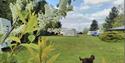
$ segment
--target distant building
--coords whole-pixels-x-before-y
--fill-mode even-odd
[[[11,22],[9,20],[2,18],[0,18],[0,34],[4,34],[8,32],[11,28]]]
[[[8,20],[3,18],[0,18],[0,34],[5,34],[9,32],[11,28],[11,21]],[[5,42],[0,44],[0,53],[2,50],[3,49],[1,48],[8,47],[9,44],[10,46],[10,41],[6,40]],[[3,37],[4,39],[4,37],[3,36],[2,38],[0,38],[1,41]]]
[[[101,32],[98,30],[94,31],[88,31],[87,35],[97,36],[100,35]]]
[[[117,27],[109,29],[108,31],[125,31],[125,26],[119,26],[121,27]]]
[[[60,32],[60,34],[62,34],[64,36],[77,36],[77,32],[76,29],[64,28],[62,28]]]

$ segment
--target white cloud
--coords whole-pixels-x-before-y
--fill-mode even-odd
[[[87,5],[85,6],[81,6],[80,9],[82,10],[86,10],[90,8],[91,7]]]
[[[115,0],[113,3],[113,5],[117,7],[119,10],[119,12],[123,14],[124,12],[124,0]]]
[[[95,19],[102,19],[106,17],[109,13],[111,11],[110,7],[109,9],[105,9],[101,11],[91,14],[91,16]]]
[[[73,12],[69,12],[65,18],[61,20],[62,22],[67,23],[84,23],[89,22],[90,19],[84,15],[84,14],[72,11]]]
[[[90,5],[92,5],[95,4],[93,5],[98,4],[107,2],[114,1],[112,0],[84,0],[84,3]]]
[[[84,14],[76,12],[77,11],[71,11],[73,12],[69,12],[66,17],[61,20],[62,26],[64,28],[74,28],[78,31],[83,31],[83,27],[84,28],[88,27],[90,24],[91,21],[90,18],[86,17]],[[88,25],[88,26],[87,26],[87,25]]]
[[[112,3],[115,5],[119,5],[124,4],[124,0],[116,0]]]

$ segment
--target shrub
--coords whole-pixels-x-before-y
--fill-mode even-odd
[[[60,54],[51,55],[51,58],[49,55],[54,49],[54,48],[53,44],[47,44],[47,40],[45,38],[41,38],[40,40],[39,38],[38,44],[31,43],[29,44],[20,44],[25,47],[26,47],[30,55],[29,54],[29,59],[25,62],[32,63],[54,63],[57,58],[59,55]]]
[[[107,31],[109,32],[105,32],[100,35],[99,38],[104,41],[114,41],[115,42],[119,40],[122,40],[124,38],[123,34],[125,33],[114,31]]]

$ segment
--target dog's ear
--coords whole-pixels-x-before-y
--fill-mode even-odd
[[[82,59],[79,55],[80,62]]]
[[[89,57],[94,60],[96,58],[94,57],[96,56],[92,55]]]

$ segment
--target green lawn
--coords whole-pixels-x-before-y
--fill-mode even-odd
[[[56,50],[56,52],[60,53],[61,54],[58,58],[56,62],[57,63],[80,63],[79,58],[79,56],[83,57],[87,57],[91,55],[92,54],[96,56],[96,58],[94,62],[95,63],[124,63],[124,41],[116,42],[117,43],[109,42],[111,43],[107,42],[104,42],[99,39],[98,38],[98,37],[85,36],[75,37],[70,37],[54,36],[50,36],[46,37],[51,41],[54,42]]]
[[[55,46],[55,51],[50,54],[60,53],[60,55],[55,63],[81,63],[79,59],[79,56],[84,57],[88,57],[92,54],[96,56],[96,58],[94,62],[95,63],[124,63],[124,41],[117,42],[113,43],[115,42],[104,42],[99,39],[98,38],[98,37],[87,36],[85,35],[86,36],[82,35],[84,36],[75,37],[71,37],[55,36],[46,36],[48,40],[53,42]],[[18,63],[25,63],[25,60],[29,59],[28,58],[27,56],[30,54],[25,51],[20,51],[20,53],[18,53],[17,58],[21,61]]]

